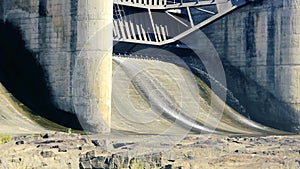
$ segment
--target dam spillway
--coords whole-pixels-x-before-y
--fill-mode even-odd
[[[114,110],[112,115],[113,123],[113,128],[121,130],[128,130],[136,133],[145,134],[159,134],[157,133],[172,134],[181,133],[182,128],[197,133],[236,134],[280,134],[281,132],[261,125],[254,122],[241,115],[227,105],[225,105],[221,99],[212,99],[213,92],[202,82],[197,82],[194,76],[186,69],[175,64],[152,60],[144,60],[133,58],[125,58],[115,57],[114,60],[117,68],[114,69],[116,73],[113,78],[113,106]],[[198,87],[199,85],[208,96],[200,95]],[[180,77],[182,74],[184,82],[179,82],[173,78]],[[217,102],[218,107],[214,107],[211,102]],[[224,105],[224,112],[220,111]],[[166,130],[170,133],[165,133]]]
[[[277,134],[284,134],[284,132],[263,126],[248,119],[248,118],[241,115],[229,106],[224,104],[221,99],[210,100],[213,93],[206,84],[199,79],[186,69],[175,64],[154,60],[145,60],[133,58],[122,58],[118,56],[113,59],[114,68],[112,102],[112,128],[115,134],[121,134],[125,131],[137,134],[184,135],[190,133],[210,133],[226,135],[254,135]],[[22,113],[23,109],[18,107],[9,96],[9,93],[2,88],[1,101],[1,105],[6,107],[1,107],[1,116],[4,123],[1,123],[2,127],[4,133],[14,134],[46,132],[54,128],[37,123],[36,120],[26,116]],[[136,71],[138,66],[143,70],[133,77],[131,70]],[[184,76],[174,81],[174,77],[178,77],[178,74]],[[212,100],[214,103],[220,107],[215,107],[211,105]],[[158,72],[157,68],[161,69],[164,67],[164,72],[160,71]],[[222,109],[224,105],[224,112],[217,109]],[[192,93],[186,94],[187,90]],[[184,78],[184,81],[178,82]],[[182,82],[186,85],[184,88]]]
[[[203,30],[213,43],[219,53],[224,65],[229,90],[233,93],[245,108],[251,119],[263,124],[287,131],[299,133],[299,115],[298,102],[299,94],[298,67],[297,62],[299,45],[297,29],[298,23],[295,19],[298,13],[296,0],[285,2],[272,2],[264,0],[250,3],[203,28]],[[47,84],[51,99],[51,103],[60,113],[75,114],[72,92],[72,76],[74,72],[75,59],[81,48],[97,26],[98,21],[92,19],[94,10],[87,12],[89,8],[94,8],[86,1],[69,0],[65,1],[48,1],[44,0],[16,1],[0,1],[1,8],[0,12],[3,23],[11,23],[19,29],[23,37],[26,48],[33,52],[37,63],[43,68],[45,75],[43,79]],[[129,44],[122,46],[128,49],[128,53],[142,49],[143,45]],[[179,48],[174,50],[185,51]],[[270,48],[267,44],[273,44]],[[264,21],[268,21],[266,26]],[[87,27],[91,29],[82,29]],[[95,22],[96,26],[92,27]]]
[[[1,126],[0,133],[3,134],[18,134],[39,133],[46,132],[47,130],[40,126],[36,124],[31,120],[21,113],[21,109],[17,109],[15,105],[13,105],[14,101],[10,98],[9,94],[4,88],[1,83],[0,85],[0,112],[1,116],[0,118]]]

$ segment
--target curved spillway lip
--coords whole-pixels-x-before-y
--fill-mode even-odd
[[[151,103],[152,107],[156,112],[160,112],[163,116],[172,121],[176,121],[176,122],[186,126],[187,127],[191,127],[196,129],[199,131],[209,133],[219,133],[204,126],[197,124],[189,117],[184,115],[183,111],[177,106],[172,103],[168,97],[168,93],[164,92],[164,90],[155,79],[151,77],[148,73],[144,72],[140,72],[141,69],[138,64],[130,63],[122,59],[114,58],[114,61],[118,63],[132,82],[133,84],[142,96],[147,102]]]
[[[264,133],[269,132],[267,133],[274,134],[292,134],[288,132],[286,132],[269,127],[263,125],[255,122],[247,118],[246,118],[228,106],[225,107],[228,109],[229,109],[229,111],[225,111],[225,115],[226,115],[233,119],[237,119],[235,121],[239,123],[239,124],[244,126],[247,127],[255,129]],[[201,74],[204,73],[203,71],[197,68],[193,67],[193,71],[194,70]],[[206,76],[209,78],[213,78],[208,75]],[[224,86],[219,86],[222,87],[224,88]],[[225,89],[223,90],[227,90],[229,89]]]
[[[205,126],[200,122],[196,120],[192,119],[184,113],[184,111],[179,107],[174,106],[174,104],[170,103],[170,99],[167,98],[167,94],[162,90],[156,90],[156,99],[152,99],[146,91],[149,91],[141,88],[150,88],[161,88],[157,82],[149,74],[144,72],[141,74],[135,74],[139,68],[134,63],[130,63],[123,59],[114,56],[113,60],[121,66],[130,78],[137,89],[144,99],[150,102],[154,106],[153,108],[158,112],[163,112],[162,115],[170,120],[177,120],[178,124],[182,125],[182,127],[188,128],[191,132],[198,133],[208,133],[224,135],[257,135],[280,134],[291,134],[289,133],[267,127],[252,121],[232,110],[226,112],[226,115],[233,120],[242,127],[247,128],[250,132],[240,130],[240,132],[232,131],[228,130],[220,129],[213,130],[206,126]],[[168,104],[170,106],[163,107]]]
[[[25,105],[20,102],[8,91],[4,87],[0,82],[0,120],[3,119],[0,125],[0,134],[18,135],[31,134],[39,134],[57,131],[67,131],[67,127],[65,127],[49,120],[33,112]],[[85,133],[77,130],[72,130],[73,132],[80,133]]]
[[[40,133],[44,133],[48,131],[48,130],[43,127],[35,122],[36,121],[32,120],[28,114],[22,113],[22,108],[17,106],[19,106],[19,105],[15,99],[14,101],[12,97],[9,93],[0,83],[0,112],[2,121],[1,123],[0,134],[11,134],[16,135],[21,134]]]

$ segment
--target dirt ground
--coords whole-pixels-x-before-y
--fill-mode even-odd
[[[33,168],[37,169],[42,168],[71,168],[122,168],[141,169],[145,168],[178,169],[214,169],[225,168],[229,169],[234,168],[238,169],[249,168],[292,169],[300,168],[300,135],[278,136],[258,136],[248,137],[238,136],[230,137],[226,136],[204,135],[188,135],[178,142],[171,144],[168,142],[169,136],[161,136],[156,144],[144,144],[149,137],[133,135],[124,137],[101,135],[93,136],[59,132],[45,134],[34,134],[30,135],[13,137],[0,145],[0,168],[6,169],[25,168]]]

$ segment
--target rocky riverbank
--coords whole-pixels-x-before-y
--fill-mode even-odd
[[[225,136],[203,135],[189,135],[173,146],[161,143],[160,150],[152,148],[152,152],[141,147],[135,150],[140,138],[145,136],[128,135],[124,138],[108,136],[92,136],[69,133],[55,132],[55,133],[27,135],[14,137],[7,142],[0,145],[0,168],[6,169],[25,168],[68,168],[72,169],[79,168],[107,168],[111,169],[116,168],[129,168],[134,169],[147,168],[170,169],[184,169],[239,168],[288,168],[300,168],[300,136],[267,136],[245,137],[237,136],[231,137]]]

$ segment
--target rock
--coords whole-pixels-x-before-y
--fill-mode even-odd
[[[69,135],[69,136],[74,138],[78,136],[77,134],[73,133]]]
[[[237,139],[232,140],[233,143],[241,144],[241,142]]]
[[[18,141],[14,144],[19,145],[24,144],[24,141],[20,140],[22,141]]]
[[[152,167],[161,167],[162,165],[162,153],[155,153],[157,154],[152,154],[152,155],[148,157],[151,159],[149,159],[153,164],[154,166]]]
[[[89,161],[89,159],[87,159],[85,154],[79,154],[79,162]]]
[[[94,146],[104,147],[106,145],[105,140],[99,141],[101,140],[94,140],[90,141],[94,144]]]
[[[49,140],[41,142],[41,144],[49,144],[57,142],[54,140]]]
[[[184,154],[184,157],[189,160],[195,159],[194,158],[191,154],[187,153],[189,154]]]
[[[27,136],[16,136],[14,139],[17,141],[22,140],[27,138]]]
[[[166,157],[167,161],[171,162],[175,162],[176,158],[176,153],[174,152],[166,152]]]
[[[91,151],[90,151],[85,154],[87,160],[88,159],[89,160],[95,158],[96,156],[95,155],[95,151],[93,150]]]
[[[100,140],[92,140],[92,143],[96,146],[101,146],[100,142],[98,141]]]
[[[124,157],[122,161],[123,167],[123,168],[127,168],[129,164],[129,157],[125,156],[127,157]]]
[[[84,143],[88,143],[88,140],[85,138],[81,138],[81,139]]]
[[[91,162],[86,161],[84,162],[80,162],[79,167],[81,169],[92,169],[92,167],[90,163]]]
[[[44,139],[49,138],[49,136],[50,135],[46,134],[41,137]]]
[[[113,144],[113,148],[117,149],[118,148],[126,146],[126,144],[124,143],[115,143],[117,144]]]
[[[44,162],[43,163],[42,161],[41,166],[44,167],[48,166],[48,164]]]
[[[50,158],[55,156],[53,155],[55,155],[53,151],[43,151],[39,154],[44,158]]]
[[[59,148],[58,152],[67,152],[67,149],[63,149]]]
[[[109,161],[108,168],[111,169],[116,169],[120,168],[121,164],[120,166],[120,160],[118,155],[115,154],[114,153]]]
[[[93,159],[92,158],[91,164],[93,168],[108,168],[108,166],[105,162],[106,158],[103,156],[99,156],[97,157]]]
[[[71,162],[69,162],[67,163],[68,169],[72,169],[72,165]]]
[[[22,158],[16,158],[18,159],[14,158],[10,161],[16,163],[20,163],[22,160]]]
[[[55,146],[51,146],[50,149],[55,149],[59,148],[59,145],[53,145]]]
[[[165,166],[164,169],[172,169],[172,165],[170,164],[169,164]]]

